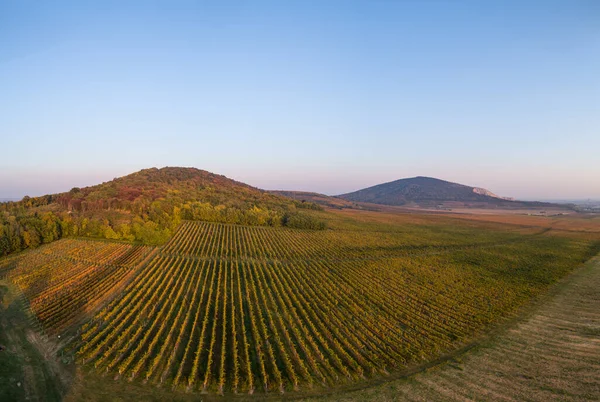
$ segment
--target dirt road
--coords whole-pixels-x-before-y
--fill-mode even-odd
[[[13,401],[60,401],[68,383],[70,376],[69,372],[56,361],[54,346],[32,329],[30,318],[27,313],[25,303],[15,288],[6,282],[0,282],[0,343],[5,349],[0,352],[0,400],[4,402]]]

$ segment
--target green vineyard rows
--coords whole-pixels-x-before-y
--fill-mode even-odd
[[[98,307],[111,294],[113,289],[123,283],[134,273],[137,265],[148,256],[153,248],[144,246],[134,246],[127,244],[69,239],[64,239],[32,251],[14,259],[7,259],[4,263],[11,269],[4,275],[19,287],[29,302],[29,305],[44,329],[52,333],[60,333],[88,313]]]
[[[463,242],[452,247],[422,248],[419,255],[408,255],[403,247],[385,247],[374,251],[375,258],[364,258],[364,249],[356,247],[355,234],[241,226],[185,221],[171,239],[149,263],[143,266],[121,295],[109,303],[82,327],[73,347],[81,361],[116,377],[170,386],[179,390],[216,393],[284,392],[333,386],[387,373],[428,359],[450,350],[516,309],[532,296],[562,275],[586,253],[587,243],[542,236],[521,236],[519,243],[512,238],[496,244],[481,243],[477,248]],[[563,251],[548,258],[558,243]]]

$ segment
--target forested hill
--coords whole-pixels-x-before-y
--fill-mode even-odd
[[[322,229],[324,225],[305,212],[297,210],[319,208],[314,204],[297,202],[212,173],[194,168],[165,167],[147,169],[97,185],[83,188],[73,188],[68,192],[38,197],[25,197],[22,201],[0,203],[0,256],[40,245],[67,236],[83,236],[142,242],[146,244],[160,244],[167,240],[175,228],[183,219],[254,225],[284,226],[313,229]]]
[[[284,207],[289,203],[280,197],[275,197],[270,194],[241,182],[235,181],[224,176],[194,168],[166,167],[161,169],[153,168],[147,169],[97,185],[80,189],[75,187],[69,192],[56,195],[54,200],[69,210],[78,211],[101,209],[115,209],[138,210],[142,211],[148,208],[153,201],[160,199],[171,199],[182,202],[193,201],[203,201],[215,205],[222,205],[246,209],[250,204],[273,208]]]

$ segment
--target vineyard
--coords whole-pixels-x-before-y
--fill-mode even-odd
[[[134,273],[138,264],[148,256],[152,249],[150,247],[108,242],[64,239],[24,254],[1,260],[0,265],[0,272],[17,285],[28,300],[31,309],[44,329],[53,334],[60,333],[85,315],[99,306],[123,283]]]
[[[120,297],[111,301],[84,325],[70,347],[77,354],[79,361],[120,379],[135,380],[191,392],[226,393],[284,392],[330,387],[388,373],[415,364],[449,351],[515,310],[591,254],[589,241],[547,236],[542,233],[508,234],[493,243],[485,237],[426,243],[424,237],[374,232],[304,231],[281,228],[263,228],[187,221],[150,262],[142,266]]]
[[[523,401],[598,401],[600,393],[600,343],[598,339],[600,324],[600,299],[598,291],[600,284],[600,258],[593,258],[544,296],[541,303],[536,303],[515,321],[506,326],[466,354],[458,355],[444,364],[438,365],[408,378],[402,378],[342,395],[336,394],[328,398],[319,398],[319,401],[351,402],[408,401]]]

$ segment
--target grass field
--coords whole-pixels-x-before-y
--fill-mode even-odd
[[[558,228],[550,221],[501,222],[430,214],[406,214],[365,211],[315,212],[329,223],[329,230],[313,231],[193,222],[185,222],[165,246],[155,249],[120,243],[68,239],[0,261],[0,272],[23,291],[38,322],[32,322],[54,337],[61,336],[61,360],[76,360],[87,385],[75,380],[72,392],[84,399],[86,391],[110,381],[125,391],[148,396],[173,392],[184,400],[188,392],[212,395],[310,395],[359,387],[380,381],[458,350],[516,314],[518,310],[600,250],[600,236],[574,219],[571,228],[562,219]]]

